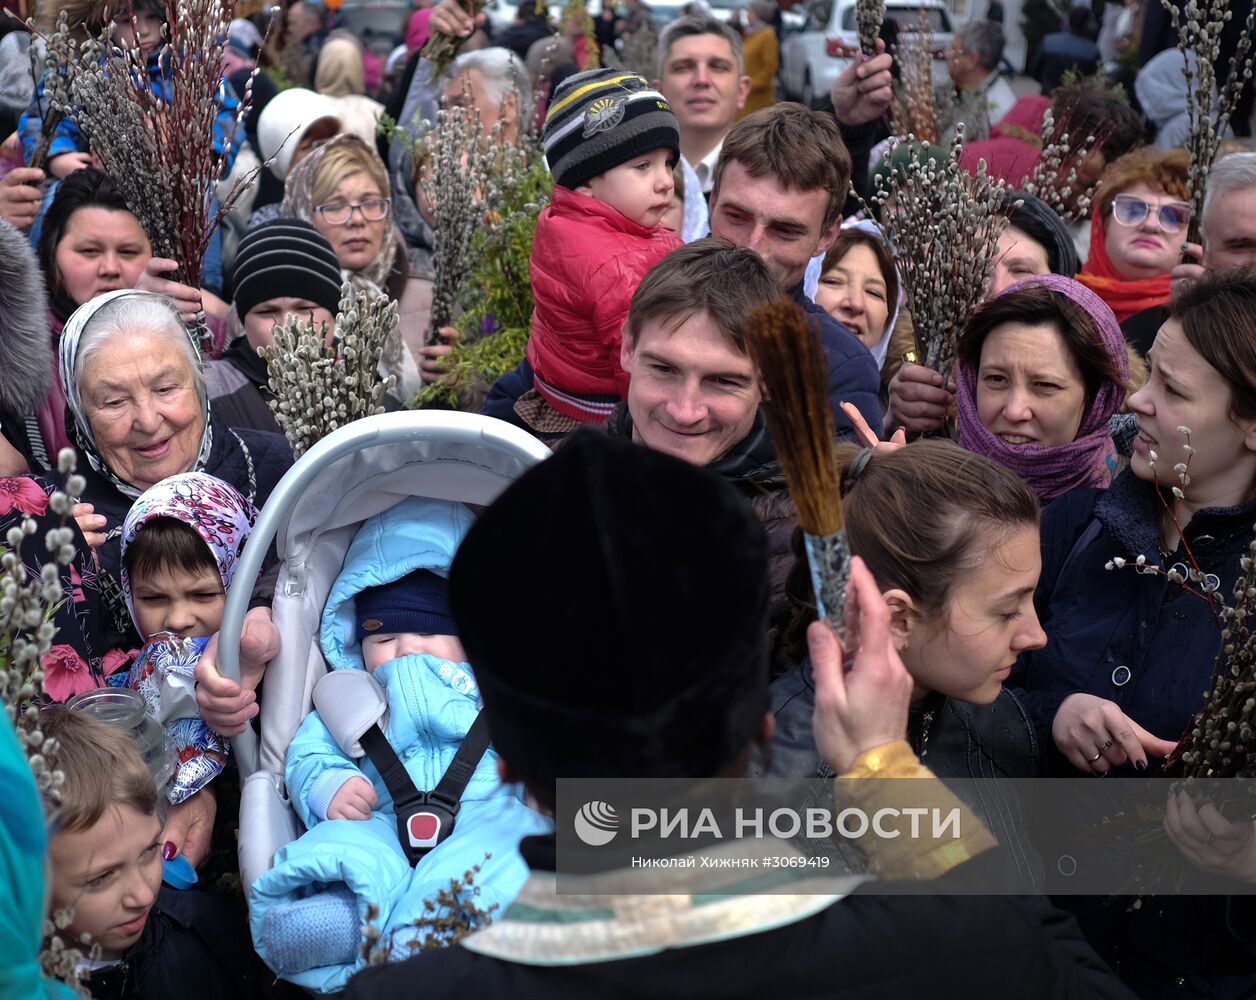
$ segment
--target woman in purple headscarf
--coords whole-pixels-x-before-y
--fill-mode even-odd
[[[1018,282],[978,309],[958,340],[956,372],[959,443],[968,450],[989,457],[1020,475],[1044,503],[1076,487],[1107,487],[1117,470],[1117,454],[1107,424],[1124,403],[1130,371],[1126,345],[1112,310],[1088,288],[1062,275],[1042,275]]]

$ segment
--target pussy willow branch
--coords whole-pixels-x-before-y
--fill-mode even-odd
[[[885,0],[856,0],[856,21],[861,52],[870,58],[876,55],[876,44],[886,15]]]
[[[912,137],[910,162],[890,172],[888,184],[879,176],[873,201],[883,206],[884,228],[901,268],[921,363],[948,377],[953,366],[956,338],[977,305],[983,300],[997,250],[997,240],[1007,226],[1005,185],[988,177],[983,161],[974,177],[961,167],[962,129],[945,159],[936,164],[921,155],[922,145]]]
[[[1049,109],[1045,112],[1041,137],[1042,154],[1031,176],[1024,186],[1027,193],[1037,196],[1065,222],[1075,222],[1087,215],[1097,181],[1083,189],[1079,175],[1079,168],[1089,154],[1101,143],[1104,135],[1075,136],[1067,118],[1059,124],[1055,122],[1053,112]]]
[[[214,195],[236,133],[242,132],[251,99],[252,78],[239,104],[230,135],[223,136],[222,151],[214,150],[214,128],[224,86],[220,65],[232,11],[224,0],[167,0],[167,37],[152,68],[140,47],[122,48],[94,38],[83,44],[79,72],[72,76],[69,99],[60,108],[75,118],[107,173],[113,177],[148,236],[155,254],[177,261],[176,281],[199,288],[203,259],[216,226],[246,189],[242,184],[214,208]]]
[[[79,66],[78,44],[72,33],[67,12],[63,10],[58,15],[56,26],[48,36],[39,30],[33,17],[22,23],[32,36],[29,52],[32,74],[37,87],[42,83],[43,93],[38,105],[41,115],[40,134],[26,166],[46,170],[48,154],[54,134],[64,118],[64,114],[58,107],[67,104],[71,78]],[[4,14],[15,21],[19,19],[7,9]],[[42,59],[36,42],[42,42],[44,48]]]
[[[494,203],[502,174],[503,114],[488,136],[484,136],[478,111],[470,101],[455,101],[438,111],[437,120],[422,143],[425,154],[417,164],[419,186],[431,209],[434,240],[432,305],[428,344],[440,343],[439,329],[451,323],[457,299],[470,271],[469,251],[473,235],[483,224],[489,207]],[[518,91],[513,94],[518,109]]]
[[[1187,1],[1183,12],[1172,0],[1161,0],[1178,35],[1178,48],[1183,54],[1189,131],[1185,146],[1190,155],[1188,181],[1193,209],[1189,238],[1198,243],[1207,176],[1216,158],[1226,124],[1232,115],[1244,85],[1252,77],[1253,69],[1249,55],[1256,18],[1256,6],[1251,7],[1237,41],[1234,55],[1224,82],[1217,85],[1217,65],[1221,56],[1221,36],[1233,13],[1229,0]]]
[[[387,340],[394,334],[398,323],[396,302],[355,289],[347,281],[342,287],[342,296],[336,321],[336,341],[328,346],[325,328],[315,328],[311,320],[294,315],[274,328],[271,346],[259,348],[259,354],[266,362],[272,399],[268,403],[297,458],[332,431],[362,417],[382,412],[384,395],[393,383],[393,376],[380,380],[377,369]]]

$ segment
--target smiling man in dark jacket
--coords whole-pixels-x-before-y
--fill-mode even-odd
[[[783,586],[794,559],[790,544],[797,516],[763,418],[758,378],[741,336],[752,309],[781,296],[783,291],[759,255],[717,239],[703,239],[673,252],[647,273],[632,298],[619,362],[629,377],[628,399],[614,410],[606,425],[609,433],[706,468],[728,481],[750,504],[770,538],[771,627],[774,632],[786,623],[790,605]]]

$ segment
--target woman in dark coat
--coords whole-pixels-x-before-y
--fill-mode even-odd
[[[1171,582],[1166,571],[1195,564],[1223,598],[1231,594],[1256,522],[1256,285],[1256,273],[1237,271],[1210,274],[1178,296],[1152,350],[1149,382],[1128,400],[1139,428],[1130,467],[1107,491],[1079,490],[1053,503],[1043,515],[1043,570],[1036,601],[1049,641],[1044,648],[1027,652],[1018,667],[1019,692],[1051,754],[1051,770],[1060,775],[1154,772],[1201,708],[1220,645],[1217,604],[1203,595],[1201,585]],[[1256,912],[1249,897],[1175,897],[1150,900],[1137,909],[1095,905],[1086,916],[1092,940],[1141,996],[1241,997],[1256,989]],[[1214,838],[1184,844],[1214,872],[1250,880],[1241,849],[1256,833],[1249,822]],[[1136,571],[1138,559],[1154,571]]]
[[[844,499],[845,525],[852,553],[864,559],[891,607],[894,640],[915,684],[907,736],[917,754],[941,779],[1026,778],[1041,774],[1039,745],[1024,709],[1002,683],[1020,652],[1040,647],[1046,641],[1031,602],[1038,571],[1038,504],[1033,494],[1011,471],[946,441],[926,439],[885,454],[852,453]],[[801,598],[803,609],[789,631],[795,666],[771,686],[776,724],[768,770],[771,775],[794,778],[832,775],[819,756],[812,730],[815,690],[810,661],[805,657],[804,628],[816,618],[807,563],[800,557],[790,578],[790,591]],[[1022,845],[1020,806],[1004,784],[993,785],[972,805],[1003,847],[998,864],[1012,879],[1033,880],[1034,863]]]

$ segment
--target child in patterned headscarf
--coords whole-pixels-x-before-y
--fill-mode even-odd
[[[146,644],[127,681],[144,696],[150,713],[162,722],[179,755],[180,767],[169,800],[176,805],[220,774],[227,755],[228,743],[198,718],[193,671],[206,642],[219,630],[232,577],[258,512],[235,488],[205,473],[193,472],[169,477],[143,493],[132,506],[123,525],[121,586],[137,630]]]

